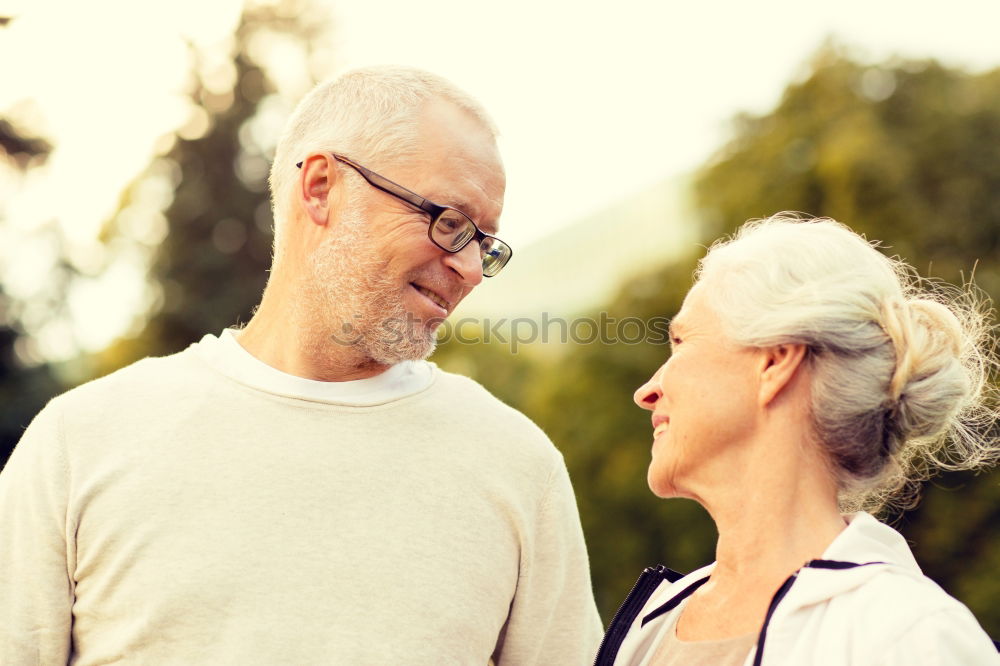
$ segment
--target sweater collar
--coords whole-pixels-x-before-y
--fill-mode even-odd
[[[268,365],[248,352],[237,340],[232,329],[225,329],[220,336],[207,335],[192,347],[198,355],[221,373],[242,384],[271,394],[316,402],[350,406],[371,406],[391,402],[425,390],[434,380],[436,366],[426,361],[404,361],[371,378],[339,382],[324,382],[290,375]]]

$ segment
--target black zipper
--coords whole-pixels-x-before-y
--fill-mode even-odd
[[[636,617],[657,587],[665,580],[669,580],[668,569],[661,564],[654,567],[648,567],[644,570],[631,590],[615,614],[601,643],[593,666],[611,666],[614,662],[618,651]]]

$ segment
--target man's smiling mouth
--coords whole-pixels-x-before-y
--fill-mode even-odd
[[[450,311],[449,302],[436,293],[422,286],[412,283],[410,284],[420,293],[447,312]]]

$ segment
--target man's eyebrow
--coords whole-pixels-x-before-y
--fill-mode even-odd
[[[456,209],[474,221],[481,231],[494,236],[498,233],[498,220],[488,221],[481,221],[482,212],[477,205],[467,199],[463,198],[456,191],[450,194],[446,192],[428,192],[420,195],[428,201],[440,206],[445,206]]]
[[[492,223],[482,223],[476,222],[477,226],[484,232],[490,235],[494,236],[498,233],[498,228],[496,224]]]
[[[466,200],[452,199],[446,199],[440,203],[454,208],[471,218],[481,230],[491,235],[496,235],[498,228],[497,222],[482,222],[476,219],[476,212],[475,207]]]

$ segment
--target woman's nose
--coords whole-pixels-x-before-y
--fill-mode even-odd
[[[633,397],[635,403],[641,408],[650,410],[654,409],[657,402],[662,395],[662,389],[660,388],[659,379],[660,372],[658,371],[645,383],[636,390]]]

